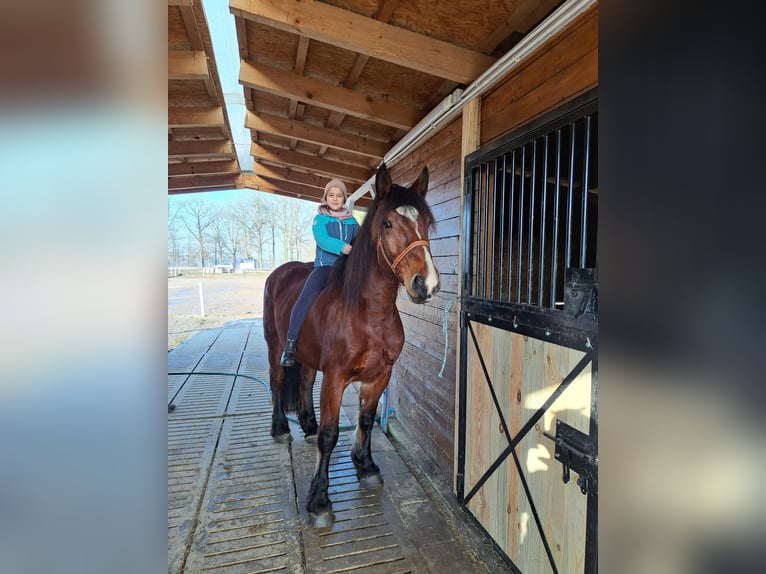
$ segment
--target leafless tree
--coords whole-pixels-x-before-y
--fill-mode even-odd
[[[206,262],[206,233],[208,229],[213,223],[215,219],[215,213],[212,207],[201,198],[194,198],[183,201],[179,213],[183,225],[197,244],[200,264],[204,269]]]

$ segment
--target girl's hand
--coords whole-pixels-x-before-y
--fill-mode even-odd
[[[352,248],[352,245],[350,244],[345,244],[342,249],[342,253],[347,255],[351,252]]]

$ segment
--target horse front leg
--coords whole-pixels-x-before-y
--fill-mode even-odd
[[[381,395],[389,382],[390,372],[388,374],[373,382],[361,384],[359,399],[359,411],[355,439],[352,447],[351,458],[356,468],[358,481],[363,488],[377,488],[382,486],[383,482],[379,467],[374,463],[371,452],[371,435],[378,403]]]
[[[318,459],[316,469],[310,485],[306,506],[311,524],[319,528],[330,526],[334,523],[335,519],[328,493],[329,481],[329,466],[332,452],[337,443],[339,432],[339,414],[343,390],[342,381],[325,373],[324,380],[320,396],[320,422],[317,438]]]

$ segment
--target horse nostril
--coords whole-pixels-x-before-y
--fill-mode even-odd
[[[420,296],[424,296],[426,293],[426,287],[424,279],[420,275],[416,275],[413,280],[412,286],[414,291],[420,295]]]
[[[440,287],[441,285],[440,280],[439,280],[434,288],[432,292],[432,294],[436,294],[440,291]]]

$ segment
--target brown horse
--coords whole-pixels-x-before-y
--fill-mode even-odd
[[[396,303],[398,288],[402,284],[413,302],[426,303],[440,288],[440,277],[431,257],[428,233],[434,221],[425,199],[429,171],[424,167],[418,179],[408,188],[392,183],[386,165],[382,163],[375,178],[375,198],[354,240],[352,252],[337,262],[324,289],[312,305],[297,339],[296,365],[285,369],[280,364],[291,310],[312,267],[309,263],[289,262],[275,269],[267,279],[264,290],[264,333],[268,348],[273,409],[271,433],[276,440],[292,440],[284,410],[297,409],[299,422],[307,438],[316,432],[319,458],[306,505],[311,523],[318,527],[329,526],[335,521],[328,495],[328,471],[330,456],[338,440],[339,411],[344,390],[353,381],[360,381],[358,424],[351,454],[362,487],[378,487],[382,485],[380,470],[371,457],[370,437],[379,398],[388,384],[393,366],[403,347],[404,333]],[[313,407],[312,390],[317,369],[322,370],[324,379],[320,395],[320,423],[318,430]]]

